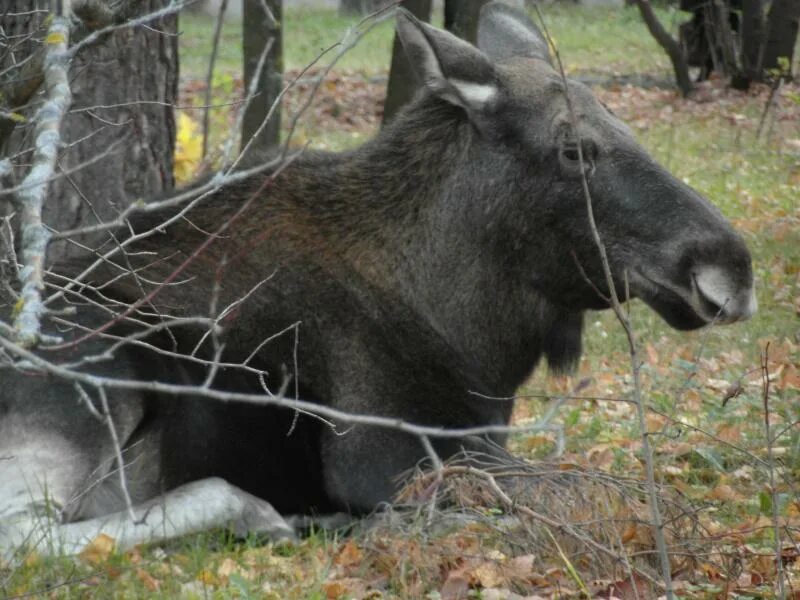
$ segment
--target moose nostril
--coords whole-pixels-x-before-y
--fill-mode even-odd
[[[711,317],[722,322],[729,322],[748,318],[756,312],[757,304],[751,280],[744,282],[740,282],[724,269],[717,267],[705,266],[692,273],[692,281],[696,300],[707,317]]]
[[[725,310],[730,301],[730,298],[716,298],[709,296],[703,286],[701,286],[696,275],[693,275],[693,284],[698,293],[697,295],[699,300],[702,304],[705,311],[708,315],[713,315],[717,318],[721,317],[725,317]],[[705,289],[709,289],[707,285]]]

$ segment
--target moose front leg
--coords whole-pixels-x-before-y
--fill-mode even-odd
[[[421,438],[407,433],[386,428],[359,426],[344,434],[328,431],[324,432],[322,448],[323,454],[324,482],[328,496],[344,510],[359,513],[369,512],[383,502],[390,502],[401,487],[404,476],[408,475],[410,470],[429,457]],[[477,436],[470,436],[461,438],[442,438],[430,440],[437,457],[444,461],[460,453],[475,454],[499,460],[509,460],[509,455],[502,446]],[[429,459],[426,466],[431,466]]]
[[[132,514],[125,510],[77,522],[59,523],[50,516],[32,510],[15,515],[0,522],[0,556],[12,557],[16,550],[24,547],[44,555],[77,554],[102,533],[113,539],[116,550],[126,550],[138,544],[159,542],[219,527],[228,527],[238,536],[257,534],[276,540],[295,538],[294,530],[269,503],[246,492],[220,478],[209,478],[186,484],[132,508]]]

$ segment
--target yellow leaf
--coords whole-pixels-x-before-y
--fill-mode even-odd
[[[180,112],[177,119],[177,125],[176,144],[174,158],[174,174],[177,184],[189,182],[195,174],[202,161],[202,134],[198,125],[186,113]]]
[[[45,42],[48,44],[53,45],[67,42],[64,34],[57,32],[52,32],[46,37]]]
[[[115,539],[103,533],[101,533],[90,542],[79,554],[80,558],[86,562],[93,564],[105,563],[113,552],[115,545]]]
[[[323,584],[323,588],[325,592],[327,598],[331,600],[336,600],[344,596],[347,592],[347,587],[342,583],[337,581],[335,582],[327,582]]]
[[[198,581],[206,586],[218,586],[220,582],[216,575],[207,569],[203,569],[196,578]]]
[[[18,316],[25,306],[25,300],[21,295],[20,297],[13,307],[12,315],[15,319]]]

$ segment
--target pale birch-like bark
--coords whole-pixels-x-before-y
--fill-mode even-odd
[[[21,295],[15,309],[14,331],[17,342],[29,348],[38,341],[41,327],[40,322],[44,307],[41,295],[44,285],[43,279],[47,247],[50,235],[42,220],[42,211],[48,190],[48,183],[54,175],[57,155],[62,144],[61,133],[61,124],[71,103],[71,94],[68,77],[69,56],[67,51],[70,32],[68,18],[55,16],[50,26],[45,41],[44,75],[47,97],[35,116],[35,145],[32,168],[24,179],[16,197],[21,218],[22,267],[20,271]]]

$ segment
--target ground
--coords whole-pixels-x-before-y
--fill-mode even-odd
[[[800,85],[757,86],[748,92],[731,91],[717,78],[698,86],[691,98],[683,99],[672,88],[668,63],[631,10],[602,10],[552,5],[543,13],[568,73],[592,82],[600,99],[630,125],[641,142],[666,167],[710,198],[741,229],[754,254],[759,313],[746,323],[687,334],[674,332],[638,302],[628,307],[637,339],[650,443],[654,445],[657,476],[669,521],[668,538],[677,593],[686,598],[774,598],[779,565],[783,569],[787,598],[800,598],[800,402]],[[551,409],[560,431],[515,434],[510,447],[520,456],[548,461],[519,469],[541,488],[526,508],[507,503],[484,474],[467,474],[453,466],[433,497],[430,479],[419,477],[402,499],[423,503],[417,512],[405,512],[348,535],[316,531],[299,544],[278,546],[232,539],[221,531],[117,555],[111,539],[98,539],[77,559],[44,560],[32,554],[21,566],[0,566],[0,596],[219,598],[489,598],[655,597],[647,578],[658,577],[643,487],[642,439],[631,398],[631,358],[627,339],[611,313],[595,313],[588,318],[585,356],[574,376],[550,378],[544,368],[521,389],[514,421],[519,425],[535,422]],[[391,39],[391,22],[372,30],[327,76],[293,134],[293,144],[338,149],[360,144],[379,128]],[[331,11],[289,8],[285,14],[287,82],[352,24]],[[183,20],[181,106],[201,106],[210,37],[210,22],[192,15]],[[231,23],[225,29],[212,97],[219,105],[241,97],[237,32]],[[177,169],[188,179],[198,167],[202,110],[183,109]],[[235,115],[229,105],[211,112],[210,163],[218,158]],[[300,109],[323,67],[314,67],[285,98],[284,124]],[[570,491],[564,498],[547,483],[555,478]],[[667,23],[677,15],[660,12]]]

